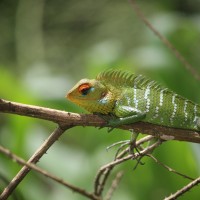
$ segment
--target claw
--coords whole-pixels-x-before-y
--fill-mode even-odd
[[[130,145],[130,140],[129,140],[126,142],[125,140],[124,144],[121,145],[118,149],[115,155],[115,160],[116,160],[118,155],[119,155],[120,152],[125,146]]]
[[[139,164],[141,165],[144,165],[146,163],[141,162],[141,160],[143,157],[144,156],[140,154],[141,156],[135,160],[137,161],[137,162],[133,169],[133,170],[137,170],[136,169]]]
[[[109,127],[108,129],[108,133],[109,133],[116,127]]]
[[[129,144],[130,140],[126,140],[124,141],[120,141],[112,144],[106,148],[107,151],[113,147],[118,145],[123,144],[124,145],[125,144]]]
[[[115,161],[117,157],[122,150],[128,145],[129,145],[129,153],[132,154],[133,154],[133,160],[135,159],[137,163],[136,164],[133,169],[134,171],[140,163],[140,165],[143,165],[146,163],[141,162],[141,158],[142,159],[144,155],[140,154],[140,152],[136,146],[136,141],[139,134],[134,132],[134,130],[132,129],[130,129],[131,133],[131,139],[129,140],[120,141],[112,144],[106,148],[107,151],[112,148],[118,145],[120,145],[115,155]],[[137,158],[135,158],[134,154],[134,150],[136,150],[139,155],[139,157]],[[110,127],[108,130],[108,132],[110,132],[116,127]]]
[[[92,113],[97,115],[107,122],[107,126],[111,126],[108,128],[108,133],[109,133],[117,126],[113,125],[112,124],[112,119],[111,118],[115,117],[111,115],[107,115],[99,113]],[[99,127],[99,129],[103,128],[105,127]]]
[[[111,145],[106,148],[107,151],[112,148],[118,145],[120,145],[120,146],[117,150],[116,154],[115,155],[115,159],[114,159],[115,161],[120,152],[125,146],[130,145],[130,140],[123,140],[125,141],[120,141],[115,143]]]

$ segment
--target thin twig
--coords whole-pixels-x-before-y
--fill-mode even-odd
[[[76,126],[87,126],[106,127],[107,125],[106,121],[96,115],[90,114],[81,114],[66,112],[58,110],[41,107],[37,106],[27,105],[19,103],[4,100],[0,98],[0,112],[7,113],[15,114],[25,116],[27,116],[50,121],[57,123],[62,127],[69,126],[69,125]],[[169,139],[172,140],[186,141],[191,142],[200,143],[200,132],[190,130],[173,128],[161,126],[143,122],[139,122],[129,125],[118,127],[126,130],[133,129],[137,133],[142,133],[155,136],[162,139],[167,140]]]
[[[104,180],[107,180],[108,175],[113,168],[114,167],[121,163],[126,161],[132,159],[133,155],[129,154],[128,156],[122,158],[111,162],[101,167],[95,179],[94,186],[94,193],[97,195],[101,195],[101,193],[104,187],[105,182],[107,182]],[[103,174],[104,176],[104,177],[103,181],[100,181],[102,177]]]
[[[193,76],[193,77],[199,81],[200,81],[200,75],[196,69],[188,62],[176,48],[177,47],[173,46],[171,42],[165,37],[158,32],[160,31],[157,31],[144,15],[142,11],[140,9],[135,0],[129,0],[135,12],[138,16],[151,31],[167,46],[173,53],[180,62],[184,65],[185,69],[189,71]]]
[[[120,182],[122,177],[124,173],[121,171],[119,172],[118,172],[112,183],[110,188],[107,193],[104,199],[106,200],[110,200],[112,197],[114,192],[117,188],[119,184],[119,182]]]
[[[100,200],[99,198],[92,194],[87,192],[84,190],[65,181],[64,180],[53,175],[41,168],[32,163],[27,162],[23,159],[13,153],[9,150],[4,147],[3,148],[0,144],[0,152],[1,152],[10,158],[14,161],[21,165],[25,166],[37,172],[38,172],[46,177],[47,177],[67,187],[75,192],[76,192],[84,196],[90,198],[88,199],[96,200]],[[2,196],[1,200],[3,198]]]
[[[130,154],[126,156],[119,159],[117,159],[101,167],[99,171],[96,176],[94,186],[94,193],[100,195],[102,191],[103,186],[104,188],[105,181],[100,181],[103,175],[106,174],[107,174],[107,170],[109,171],[113,169],[115,167],[121,163],[125,162],[125,161],[133,159],[137,159],[139,157],[147,154],[152,151],[161,144],[161,141],[159,139],[158,141],[151,145],[146,148],[138,153],[138,152],[134,154]]]
[[[167,197],[163,200],[174,200],[181,196],[185,193],[192,189],[193,187],[198,185],[200,182],[200,177],[198,177],[198,178],[188,184],[181,189],[177,191],[177,192],[173,194],[168,197]]]
[[[150,154],[145,155],[153,159],[155,162],[163,167],[168,170],[168,171],[183,177],[184,178],[191,180],[195,180],[195,179],[190,177],[186,175],[176,171],[176,170],[173,169],[161,162],[152,155]]]
[[[98,196],[101,196],[105,186],[106,182],[107,181],[110,174],[113,168],[113,167],[114,166],[110,167],[103,171],[102,171],[101,177],[100,175],[98,180],[98,178],[95,178],[95,182],[94,186],[95,186],[94,194]],[[102,181],[100,178],[102,177]],[[102,174],[104,175],[103,177]]]
[[[56,128],[48,138],[36,151],[28,161],[27,163],[37,163],[39,160],[47,151],[51,146],[64,132],[67,128],[66,126],[66,129],[62,129],[59,127],[57,128]],[[26,166],[24,166],[17,174],[4,190],[0,196],[0,200],[4,200],[8,198],[19,184],[29,172],[30,170],[30,168]],[[70,128],[71,128],[71,126],[67,127]]]

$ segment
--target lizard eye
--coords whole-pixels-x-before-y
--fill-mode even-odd
[[[83,95],[87,95],[89,92],[91,88],[92,87],[88,84],[83,84],[81,85],[80,85],[78,89],[79,93],[81,93]]]

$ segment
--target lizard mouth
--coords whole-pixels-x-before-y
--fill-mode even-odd
[[[71,96],[70,93],[67,93],[65,96],[65,98],[69,99],[70,100],[71,100]]]

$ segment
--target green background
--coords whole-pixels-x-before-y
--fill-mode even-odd
[[[200,104],[200,82],[193,77],[167,48],[137,17],[128,1],[118,0],[85,0],[81,1],[67,0],[0,0],[0,98],[13,101],[81,113],[86,111],[67,101],[64,97],[68,90],[81,78],[93,78],[100,72],[109,68],[118,68],[145,74],[182,95]],[[106,147],[115,142],[130,138],[129,131],[115,130],[108,134],[106,129],[99,130],[91,127],[76,127],[66,132],[50,149],[42,158],[38,165],[52,173],[77,186],[84,188],[89,191],[93,191],[93,184],[96,173],[99,168],[113,159],[116,150],[112,149],[107,152]],[[166,36],[173,44],[194,67],[200,74],[200,62],[199,58],[200,46],[200,0],[177,0],[163,1],[144,0],[139,2],[141,8],[147,17],[160,33]],[[115,174],[118,170],[124,170],[125,174],[113,198],[116,200],[161,199],[173,193],[189,182],[188,180],[171,173],[159,166],[148,158],[144,158],[145,165],[140,165],[134,172],[135,161],[129,161],[114,170]],[[29,158],[55,128],[55,124],[41,120],[7,114],[0,114],[0,144],[4,146],[25,159]],[[157,148],[154,154],[159,160],[180,172],[196,178],[200,173],[200,166],[199,145],[184,142],[170,141]],[[50,200],[59,199],[67,199],[80,200],[85,198],[50,180],[35,172],[31,172],[23,181],[15,192],[19,199],[38,200],[46,199]],[[12,179],[21,167],[0,153],[0,174],[8,180]],[[196,187],[180,198],[185,200],[190,199],[199,199],[200,193],[200,187]],[[0,189],[4,188],[5,184],[1,176]]]

